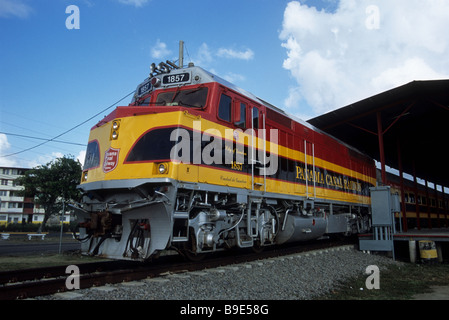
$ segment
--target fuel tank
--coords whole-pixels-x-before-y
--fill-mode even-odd
[[[319,238],[325,233],[327,224],[327,220],[323,217],[310,216],[304,215],[298,215],[288,215],[285,221],[281,224],[281,229],[278,234],[276,239],[276,243],[279,244],[293,242],[310,240]]]

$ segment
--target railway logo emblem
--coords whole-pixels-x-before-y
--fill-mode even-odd
[[[117,166],[119,157],[119,153],[120,149],[116,149],[111,147],[105,153],[103,165],[103,172],[106,173],[113,171]]]

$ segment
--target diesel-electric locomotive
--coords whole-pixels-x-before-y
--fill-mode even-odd
[[[237,247],[260,249],[265,246],[319,238],[332,233],[350,234],[368,231],[370,224],[370,188],[376,184],[375,162],[358,151],[268,103],[197,66],[179,67],[168,61],[152,69],[150,76],[138,86],[130,105],[118,107],[91,129],[80,186],[84,199],[77,209],[83,253],[118,259],[146,260],[164,250],[173,248],[193,259],[202,257],[206,253]]]

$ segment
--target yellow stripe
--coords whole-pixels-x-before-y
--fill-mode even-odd
[[[198,182],[238,188],[251,189],[251,175],[242,173],[203,166],[193,165],[180,164],[172,164],[175,168],[172,170],[178,172],[178,179],[182,181],[194,183]],[[316,187],[316,198],[321,199],[355,203],[370,204],[370,197],[351,193],[323,188]],[[272,193],[278,193],[287,194],[295,196],[306,196],[306,186],[302,184],[286,181],[271,179],[267,177],[266,182],[266,191]],[[257,177],[254,181],[260,183],[259,187],[253,188],[257,191],[264,191],[263,181],[263,177]],[[314,192],[313,186],[309,185],[308,190],[309,197],[314,197]]]

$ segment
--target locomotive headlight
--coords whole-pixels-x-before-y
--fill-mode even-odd
[[[160,163],[158,166],[158,171],[160,174],[164,174],[168,172],[168,164],[166,163]]]
[[[85,181],[87,181],[88,173],[88,171],[83,171],[82,175],[82,179],[83,183]]]
[[[114,120],[112,123],[110,137],[111,140],[117,140],[119,136],[120,122],[120,120]]]

